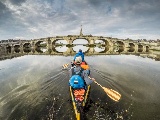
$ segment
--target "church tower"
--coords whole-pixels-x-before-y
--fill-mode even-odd
[[[82,30],[82,26],[81,24],[80,36],[83,36]]]

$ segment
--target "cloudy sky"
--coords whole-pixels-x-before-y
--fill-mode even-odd
[[[122,38],[141,39],[160,39],[160,0],[0,0],[0,40],[9,39],[34,39],[39,38],[50,37],[58,35],[74,35],[79,34],[80,29],[83,24],[83,34],[101,35],[101,36]]]

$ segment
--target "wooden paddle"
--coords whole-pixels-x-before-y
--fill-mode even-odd
[[[69,64],[68,62],[67,64],[65,64],[62,66],[64,70],[65,69],[68,68]]]
[[[65,69],[69,67],[67,66],[71,65],[73,68],[72,64],[74,63],[70,62],[72,63],[67,63],[61,66],[64,67],[61,69]]]
[[[117,91],[104,87],[96,81],[94,80],[95,83],[102,88],[109,97],[113,100],[117,102],[120,100],[121,96],[122,95],[117,92]],[[92,81],[94,79],[90,77],[89,77]]]

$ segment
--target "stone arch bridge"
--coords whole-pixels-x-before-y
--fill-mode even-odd
[[[42,43],[44,43],[46,48],[47,48],[47,51],[52,54],[60,54],[55,50],[56,44],[56,42],[60,40],[66,40],[68,46],[73,46],[73,42],[78,39],[83,39],[87,41],[88,42],[87,46],[89,46],[89,49],[87,51],[88,54],[98,54],[95,51],[93,46],[95,46],[96,42],[96,40],[98,40],[102,41],[102,44],[105,48],[104,52],[101,54],[105,54],[113,52],[115,47],[119,50],[116,51],[123,53],[123,52],[136,53],[144,53],[149,52],[150,45],[144,42],[141,42],[136,40],[124,39],[120,39],[108,37],[99,36],[85,35],[69,35],[67,36],[60,36],[44,38],[30,40],[20,41],[15,43],[11,43],[5,44],[5,48],[7,52],[12,53],[18,53],[31,52],[35,53],[37,48],[42,47]],[[64,53],[62,54],[73,54],[76,52],[72,50],[74,49],[68,48],[68,50]]]

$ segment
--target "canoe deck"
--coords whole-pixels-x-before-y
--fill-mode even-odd
[[[87,89],[73,89],[70,85],[70,92],[71,96],[74,109],[76,117],[77,120],[80,120],[82,117],[83,112],[83,108],[85,107],[87,101],[88,95],[89,97],[90,85],[89,85],[85,88]]]

